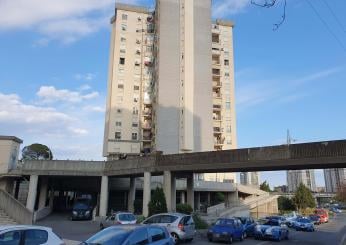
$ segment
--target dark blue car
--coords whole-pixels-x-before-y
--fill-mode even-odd
[[[272,240],[280,241],[284,239],[288,240],[289,236],[289,232],[287,226],[281,223],[278,219],[274,219],[270,220],[265,219],[263,220],[258,221],[259,224],[255,226],[255,228],[254,235],[255,239]]]
[[[253,218],[249,217],[234,217],[240,220],[243,226],[245,234],[244,232],[244,235],[247,237],[249,237],[254,235],[254,231],[256,224]]]
[[[242,224],[240,220],[235,218],[229,219],[225,218],[222,218],[218,219],[214,226],[211,227],[208,231],[207,235],[208,239],[210,242],[215,241],[225,241],[229,243],[231,243],[236,239],[241,241],[244,239],[245,235],[244,229]]]

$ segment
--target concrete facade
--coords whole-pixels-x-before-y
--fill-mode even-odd
[[[287,179],[288,191],[291,192],[295,192],[299,185],[302,183],[312,191],[316,191],[315,177],[315,173],[314,170],[289,170],[291,171],[287,171]]]
[[[325,192],[332,193],[336,193],[343,184],[346,184],[346,168],[342,168],[338,169],[324,169],[325,190]]]
[[[16,168],[18,160],[20,144],[24,141],[16,137],[12,136],[0,136],[0,174],[4,174],[11,170]]]
[[[121,154],[136,155],[157,151],[161,151],[165,154],[231,149],[237,148],[236,135],[234,89],[233,40],[232,34],[233,23],[219,20],[212,23],[210,0],[157,0],[155,12],[149,12],[147,8],[120,4],[116,5],[115,15],[112,19],[112,31],[109,72],[107,106],[104,141],[104,155],[109,159],[117,159]],[[236,182],[235,174],[231,173],[199,175],[199,178],[209,181],[221,181]]]
[[[260,182],[259,176],[259,172],[241,172],[240,175],[240,184],[244,185],[248,185],[253,186],[259,188]]]

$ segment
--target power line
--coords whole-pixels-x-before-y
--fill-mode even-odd
[[[346,48],[339,38],[335,35],[335,34],[331,29],[327,23],[318,12],[317,10],[312,4],[309,0],[306,0],[306,1],[312,9],[317,16],[327,29],[329,32],[339,44],[346,53]]]
[[[340,27],[343,31],[344,32],[346,33],[346,30],[344,26],[338,17],[330,6],[327,1],[323,0],[322,0],[329,10]]]

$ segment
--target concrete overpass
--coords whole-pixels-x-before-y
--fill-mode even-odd
[[[298,144],[261,147],[211,152],[165,155],[158,153],[152,155],[124,160],[95,162],[91,161],[26,161],[16,169],[9,171],[6,176],[30,176],[29,193],[27,201],[27,209],[34,211],[39,179],[60,176],[83,177],[97,178],[100,186],[100,216],[105,216],[108,208],[109,182],[109,177],[130,177],[130,187],[128,199],[129,210],[133,210],[133,204],[135,199],[136,177],[143,177],[143,214],[148,216],[148,204],[150,200],[151,185],[151,176],[163,175],[163,187],[166,198],[168,210],[175,210],[176,190],[176,179],[186,178],[187,194],[187,203],[194,207],[194,184],[193,173],[220,172],[262,171],[283,170],[338,168],[346,168],[346,139],[336,141],[329,141]],[[42,190],[40,193],[47,193],[47,187],[43,188],[40,180]],[[234,200],[234,196],[228,196],[226,202]],[[42,194],[43,199],[48,198]]]

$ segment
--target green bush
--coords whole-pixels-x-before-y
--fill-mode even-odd
[[[137,219],[137,224],[139,224],[145,220],[145,217],[142,215],[140,215],[136,217]]]
[[[225,201],[225,195],[223,193],[219,192],[217,192],[215,198],[217,203],[221,203]]]
[[[207,229],[208,228],[208,224],[203,220],[201,218],[198,214],[193,214],[193,217],[195,224],[196,231],[197,230]]]
[[[192,207],[188,204],[177,204],[176,208],[177,212],[185,214],[191,214],[193,211]]]
[[[148,205],[149,211],[149,216],[155,215],[156,214],[163,213],[167,212],[167,206],[165,196],[162,188],[158,188],[158,186],[154,191],[150,201]]]

